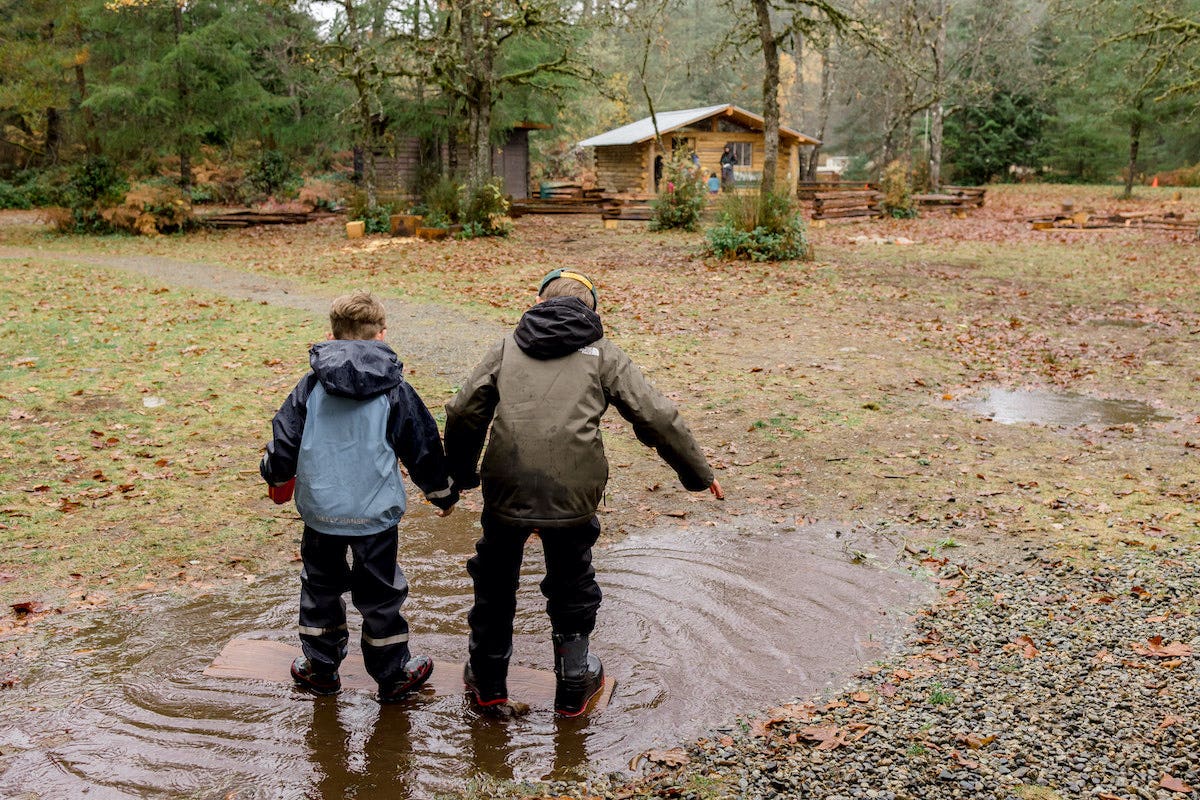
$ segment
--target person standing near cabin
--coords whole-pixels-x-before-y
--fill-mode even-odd
[[[273,436],[261,461],[260,472],[277,504],[289,500],[294,486],[295,505],[304,523],[300,553],[302,562],[299,630],[303,654],[290,667],[296,686],[318,695],[333,695],[342,688],[338,668],[347,654],[348,636],[344,594],[347,590],[363,618],[361,644],[366,670],[379,686],[379,702],[395,702],[425,684],[433,671],[433,660],[409,653],[409,625],[400,612],[409,592],[407,581],[397,562],[398,524],[406,509],[406,495],[397,460],[442,516],[450,514],[459,494],[450,481],[437,425],[416,391],[403,379],[403,367],[393,350],[383,341],[386,330],[384,307],[372,295],[362,292],[337,297],[330,309],[330,340],[317,343],[308,351],[311,370],[294,388],[272,421]]]
[[[734,166],[738,164],[738,160],[730,145],[726,144],[720,157],[721,175],[721,181],[723,190],[728,191],[732,190],[734,181]]]
[[[541,280],[536,304],[523,314],[513,333],[492,347],[446,406],[445,445],[454,485],[463,490],[483,484],[482,534],[466,567],[474,582],[474,604],[468,615],[470,635],[463,682],[475,704],[485,708],[505,704],[517,592],[524,545],[534,532],[540,536],[546,562],[546,578],[540,583],[552,629],[556,681],[555,712],[566,717],[578,716],[604,685],[603,665],[588,649],[602,595],[592,564],[592,548],[601,532],[596,512],[609,475],[600,429],[601,418],[611,404],[630,423],[639,441],[654,448],[690,492],[708,490],[720,500],[725,495],[695,440],[673,404],[653,388],[621,349],[604,337],[594,284],[582,273],[557,268]]]

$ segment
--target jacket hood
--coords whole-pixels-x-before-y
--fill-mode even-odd
[[[537,304],[524,313],[514,332],[514,339],[523,352],[533,358],[544,360],[559,358],[597,341],[603,337],[603,329],[600,316],[586,306],[583,300],[575,297],[555,297]]]
[[[310,366],[327,392],[334,395],[358,399],[366,399],[383,393],[400,384],[403,379],[403,366],[394,351],[384,342],[377,340],[329,340],[316,343],[310,348]]]

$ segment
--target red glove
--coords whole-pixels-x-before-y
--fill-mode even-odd
[[[292,479],[283,484],[277,486],[269,485],[267,493],[269,498],[276,504],[282,504],[292,500],[295,484],[295,478]]]

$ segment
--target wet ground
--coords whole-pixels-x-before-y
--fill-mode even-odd
[[[1073,393],[1062,393],[1039,390],[1009,390],[993,388],[984,396],[970,403],[969,410],[1003,424],[1034,423],[1054,427],[1076,427],[1088,425],[1115,426],[1169,421],[1172,417],[1141,401],[1095,398]]]
[[[0,796],[29,798],[70,797],[428,797],[441,790],[461,789],[469,775],[504,779],[568,778],[623,769],[632,757],[652,746],[670,746],[724,723],[767,698],[799,698],[835,688],[863,665],[886,655],[913,607],[931,594],[928,586],[892,563],[902,543],[853,526],[817,524],[793,528],[748,523],[741,529],[657,527],[597,551],[596,564],[606,596],[593,644],[617,684],[610,706],[590,720],[556,720],[548,711],[506,721],[476,716],[460,696],[425,698],[382,708],[367,693],[345,692],[338,698],[313,699],[281,684],[204,677],[201,672],[229,638],[240,636],[294,641],[297,583],[294,573],[264,577],[234,596],[215,595],[185,601],[153,596],[116,613],[64,615],[50,628],[44,649],[5,696],[0,737]],[[412,624],[414,649],[447,663],[464,659],[470,585],[463,566],[478,532],[475,515],[461,512],[444,521],[417,514],[403,527],[401,559],[413,589],[406,611]],[[514,663],[541,669],[552,668],[548,627],[537,588],[540,554],[535,542],[529,550],[518,610]]]

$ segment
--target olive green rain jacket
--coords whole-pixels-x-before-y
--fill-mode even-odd
[[[631,425],[640,442],[655,449],[689,491],[707,490],[714,477],[697,443],[672,403],[652,387],[624,352],[604,338],[600,317],[576,297],[559,297],[539,303],[524,314],[514,333],[492,347],[446,408],[445,445],[455,489],[462,490],[481,484],[486,513],[509,525],[552,528],[576,526],[592,518],[601,500],[609,475],[600,428],[600,419],[611,404]],[[475,472],[481,450],[483,455],[481,469]]]

